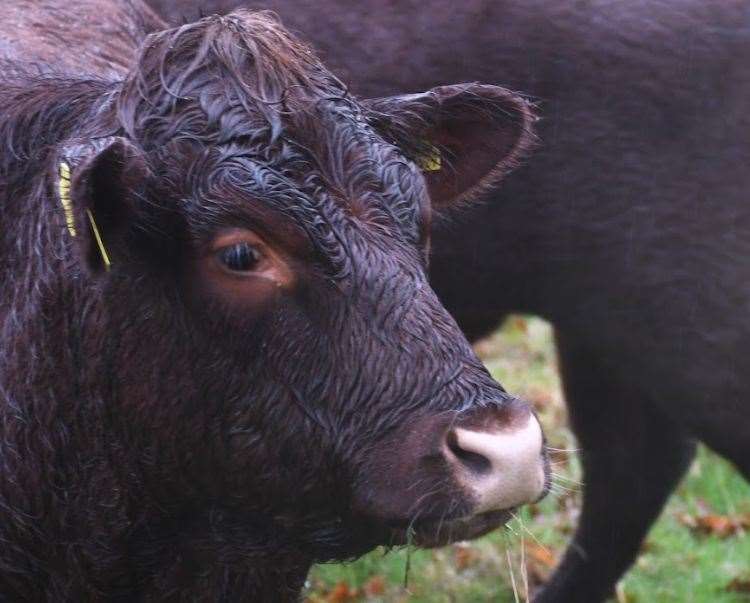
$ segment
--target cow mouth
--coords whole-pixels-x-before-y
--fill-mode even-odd
[[[423,548],[432,548],[444,546],[458,541],[471,540],[482,536],[506,524],[513,515],[513,509],[485,512],[474,516],[442,520],[417,521],[405,528],[392,528],[391,533],[391,545],[402,545],[411,544]]]

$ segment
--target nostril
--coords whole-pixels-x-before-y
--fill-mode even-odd
[[[473,473],[478,474],[489,474],[492,470],[492,463],[488,458],[476,452],[462,448],[459,443],[458,437],[455,430],[450,430],[447,435],[446,439],[446,443],[449,450],[455,457]]]
[[[495,429],[488,429],[483,425],[478,429],[475,423],[470,429],[465,426],[453,426],[445,437],[445,455],[451,459],[456,470],[456,478],[473,492],[477,499],[476,512],[505,509],[536,500],[543,492],[545,480],[545,466],[542,447],[543,437],[540,425],[533,415],[529,414],[525,423],[511,421]]]

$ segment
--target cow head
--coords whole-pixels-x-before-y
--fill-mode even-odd
[[[104,328],[82,329],[83,389],[107,401],[112,416],[109,437],[120,442],[119,453],[154,509],[172,517],[210,516],[211,530],[224,522],[255,547],[290,545],[317,560],[349,557],[379,544],[403,543],[410,527],[416,542],[427,545],[476,536],[504,522],[510,509],[540,497],[546,486],[543,439],[536,417],[492,379],[429,286],[426,274],[432,216],[473,198],[503,175],[529,146],[532,114],[524,100],[500,88],[477,85],[448,86],[417,95],[360,102],[268,14],[239,12],[226,17],[214,17],[147,37],[131,72],[92,123],[89,134],[63,144],[54,170],[63,165],[61,226],[66,223],[84,282],[98,293],[95,308],[83,320],[97,320]]]

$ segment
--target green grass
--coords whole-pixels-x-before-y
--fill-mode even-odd
[[[353,601],[427,603],[447,603],[514,602],[513,579],[519,601],[526,601],[526,582],[533,588],[548,576],[552,560],[560,555],[576,521],[580,502],[580,467],[573,452],[556,457],[556,472],[569,480],[570,490],[557,492],[538,504],[525,508],[506,530],[498,531],[479,540],[430,551],[399,550],[386,554],[378,550],[351,564],[317,566],[311,574],[306,596],[309,602],[345,603]],[[629,603],[730,603],[750,600],[750,576],[750,538],[741,530],[723,538],[694,530],[685,524],[698,516],[750,517],[750,488],[729,464],[703,448],[646,541],[636,563],[619,586],[618,598]],[[492,373],[508,390],[531,401],[539,413],[552,447],[573,450],[576,442],[566,426],[565,411],[557,372],[551,330],[547,324],[536,318],[512,317],[495,336],[478,344],[476,349]],[[411,567],[404,588],[407,556]]]

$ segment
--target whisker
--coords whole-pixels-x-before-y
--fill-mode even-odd
[[[577,493],[577,491],[565,488],[557,484],[550,483],[549,492],[550,497],[558,499],[562,499],[567,497],[574,493]]]
[[[570,453],[577,453],[582,451],[582,449],[580,448],[556,448],[548,446],[546,446],[546,450],[555,452]]]
[[[583,483],[579,481],[565,476],[554,472],[551,473],[551,478],[554,480],[563,480],[563,481],[575,484],[579,486],[583,486],[584,484]]]
[[[553,488],[560,492],[569,493],[577,493],[581,491],[581,489],[577,487],[568,487],[564,484],[557,483],[553,481],[550,484],[551,489]]]

